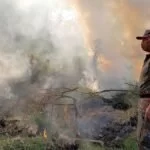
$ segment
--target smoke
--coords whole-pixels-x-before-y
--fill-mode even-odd
[[[20,112],[20,110],[25,113],[30,103],[36,103],[34,100],[34,96],[39,94],[41,89],[68,87],[76,86],[80,84],[85,85],[84,76],[83,72],[86,70],[86,64],[88,57],[81,32],[80,25],[77,20],[76,11],[68,5],[67,1],[49,0],[42,1],[42,0],[23,1],[19,0],[14,1],[8,0],[5,1],[1,0],[0,3],[0,28],[1,26],[0,35],[0,72],[1,70],[0,79],[0,107],[5,107],[1,112],[2,114],[11,112],[11,114]]]
[[[70,74],[73,70],[75,57],[85,56],[86,54],[83,43],[82,36],[80,32],[79,25],[76,20],[76,15],[74,10],[69,7],[66,3],[62,1],[61,3],[57,1],[45,1],[44,4],[42,0],[34,1],[28,1],[24,2],[17,0],[16,2],[8,0],[6,1],[1,1],[1,8],[0,10],[2,15],[0,16],[1,22],[0,24],[1,28],[1,36],[0,41],[2,62],[6,66],[2,66],[6,71],[9,66],[8,71],[13,72],[16,70],[20,73],[20,77],[26,73],[27,73],[30,65],[29,58],[26,57],[33,54],[37,57],[42,57],[42,59],[49,60],[53,67],[54,68],[59,68],[68,67],[68,71]],[[7,73],[6,76],[9,74],[10,79],[14,73]],[[85,60],[86,60],[86,57],[81,57]],[[7,60],[4,56],[9,57]],[[10,62],[6,61],[10,58]],[[17,77],[18,72],[15,76]],[[7,64],[9,62],[10,66]]]
[[[100,85],[100,87],[104,88],[113,87],[120,87],[125,82],[129,80],[137,80],[139,77],[141,67],[144,55],[141,50],[139,41],[136,41],[135,37],[138,35],[142,35],[145,29],[149,27],[149,17],[148,6],[150,2],[146,0],[142,1],[130,0],[101,1],[95,0],[96,1],[81,0],[83,1],[76,0],[72,0],[72,5],[78,12],[80,18],[79,21],[81,23],[83,30],[84,38],[86,42],[86,45],[89,51],[89,57],[96,62],[98,70],[100,70],[98,74]],[[94,65],[92,68],[96,67]],[[99,46],[96,44],[99,43]]]
[[[149,25],[148,19],[149,15],[148,6],[150,2],[145,0],[143,2],[135,0],[104,1],[72,0],[43,0],[28,0],[24,1],[20,0],[13,1],[9,0],[1,0],[0,3],[0,50],[0,69],[1,73],[0,78],[0,83],[3,88],[0,92],[0,95],[8,98],[19,99],[28,95],[33,87],[42,88],[72,86],[87,86],[93,90],[97,90],[109,88],[119,88],[124,86],[124,82],[131,80],[137,80],[139,76],[140,71],[144,55],[141,50],[139,41],[135,41],[135,37],[142,34]]]

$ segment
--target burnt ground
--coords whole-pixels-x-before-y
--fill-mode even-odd
[[[96,98],[88,101],[87,100],[85,104],[80,105],[80,108],[82,105],[82,109],[80,112],[80,117],[78,120],[78,125],[80,133],[79,138],[84,139],[86,139],[99,140],[103,142],[105,146],[110,147],[121,147],[123,142],[124,138],[128,136],[128,135],[136,130],[137,120],[137,115],[133,116],[130,116],[130,118],[121,122],[116,121],[115,119],[116,115],[115,113],[113,114],[114,110],[119,109],[119,110],[124,112],[131,108],[132,107],[127,107],[128,104],[124,103],[120,103],[120,101],[116,102],[106,101],[106,99],[102,99],[100,100]],[[0,135],[3,136],[18,137],[16,136],[25,137],[34,137],[39,136],[38,127],[33,127],[32,125],[28,125],[21,123],[21,120],[13,119],[1,119],[0,122]],[[77,150],[79,146],[80,145],[72,143],[63,145],[58,142],[57,143],[57,138],[52,138],[53,144],[47,144],[47,150],[52,150],[54,146],[55,147],[56,147],[60,150]],[[118,106],[116,107],[113,106]]]

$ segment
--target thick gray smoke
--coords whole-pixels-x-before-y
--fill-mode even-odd
[[[39,91],[38,89],[76,86],[81,83],[85,84],[83,77],[84,77],[83,73],[86,67],[87,57],[87,52],[84,46],[83,38],[80,30],[80,26],[77,21],[76,17],[76,13],[65,1],[49,0],[28,1],[28,0],[24,2],[20,0],[15,1],[7,0],[0,0],[0,43],[0,69],[1,73],[0,78],[0,94],[2,103],[1,104],[3,107],[5,102],[6,104],[5,111],[13,109],[12,105],[16,105],[16,99],[18,104],[24,104],[24,100],[29,100],[30,95],[34,94],[36,95]]]
[[[86,53],[84,49],[82,36],[80,32],[80,29],[75,17],[75,12],[65,4],[63,0],[62,4],[56,1],[45,1],[43,4],[43,1],[31,1],[23,2],[18,0],[17,2],[6,0],[8,1],[1,1],[1,17],[0,15],[1,22],[0,27],[1,25],[1,54],[3,66],[1,67],[5,70],[3,71],[5,79],[8,75],[8,78],[17,77],[24,75],[26,76],[30,75],[30,63],[31,59],[42,59],[43,63],[49,63],[54,71],[58,71],[63,70],[64,74],[75,74],[78,70],[75,71],[74,66],[75,65],[74,61],[76,61],[78,66],[80,62],[80,57],[82,57],[81,64],[86,58]],[[9,72],[5,73],[5,71],[6,70]]]
[[[140,44],[134,38],[139,34],[143,34],[144,30],[149,24],[149,15],[148,7],[150,3],[148,0],[140,1],[133,0],[129,1],[122,0],[110,2],[111,1],[94,1],[82,0],[84,1],[74,0],[70,1],[64,0],[25,0],[27,1],[18,0],[14,1],[10,0],[0,0],[0,55],[0,69],[1,73],[0,78],[0,95],[10,99],[19,99],[26,96],[31,92],[34,92],[30,89],[42,88],[72,86],[87,86],[93,89],[101,89],[122,87],[125,81],[136,79],[142,64],[143,55],[139,48]]]

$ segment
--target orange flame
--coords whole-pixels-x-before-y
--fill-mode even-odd
[[[104,72],[110,70],[112,67],[112,62],[106,58],[106,57],[101,55],[101,56],[98,57],[98,62],[100,65],[102,71]]]
[[[135,64],[133,70],[134,68],[134,75],[136,78],[140,78],[136,76],[140,73],[142,62],[142,55],[140,51],[136,49],[140,49],[139,45],[140,44],[134,41],[136,41],[135,38],[138,33],[138,32],[142,32],[143,28],[143,27],[146,23],[146,20],[143,13],[142,13],[133,5],[131,5],[129,1],[123,0],[119,0],[121,1],[114,1],[110,4],[112,4],[112,13],[117,14],[117,18],[121,23],[123,33],[124,41],[127,44],[122,43],[122,46],[125,46],[130,50],[122,51],[123,55],[130,59],[133,64]]]
[[[44,129],[43,134],[44,139],[47,139],[48,137],[46,129]]]

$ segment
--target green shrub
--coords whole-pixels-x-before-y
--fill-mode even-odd
[[[129,137],[125,139],[124,142],[124,150],[137,150],[138,149],[136,139],[133,137]]]
[[[44,141],[40,138],[32,138],[20,139],[16,140],[8,138],[1,140],[0,141],[0,150],[45,150],[46,148],[46,142]]]

